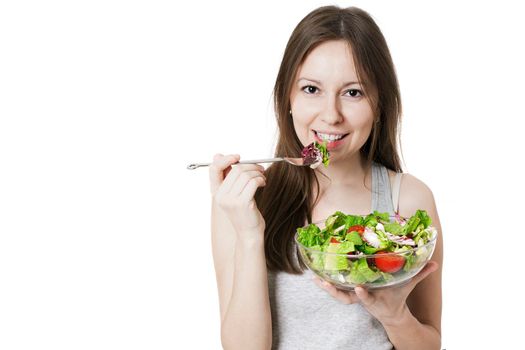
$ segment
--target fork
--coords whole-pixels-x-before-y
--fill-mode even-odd
[[[309,162],[305,162],[303,158],[279,157],[275,158],[262,159],[252,160],[246,160],[240,161],[234,164],[249,164],[268,163],[279,162],[283,161],[296,166],[308,166],[314,164]],[[187,166],[187,169],[192,170],[197,168],[211,165],[213,163],[195,163]]]

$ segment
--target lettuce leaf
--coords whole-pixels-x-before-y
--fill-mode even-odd
[[[355,247],[353,242],[347,241],[346,241],[339,244],[337,244],[337,248],[336,252],[339,254],[347,254],[347,253],[355,251]]]
[[[350,274],[346,277],[349,282],[356,284],[363,284],[363,283],[376,281],[377,279],[381,277],[381,274],[372,270],[368,265],[367,261],[364,257],[352,263],[351,269],[350,270]]]
[[[409,271],[412,269],[416,262],[416,257],[412,254],[408,255],[404,255],[405,261],[405,263],[403,267],[403,270],[408,272]]]
[[[312,247],[318,245],[323,245],[324,241],[319,233],[321,232],[318,226],[313,223],[305,227],[297,228],[298,236],[298,241],[306,247]]]
[[[404,227],[404,234],[408,234],[416,232],[417,234],[421,230],[425,229],[431,225],[432,221],[425,210],[417,210],[415,214],[411,217],[409,219],[407,223]]]
[[[339,253],[339,249],[340,243],[332,243],[326,248],[326,253],[336,253],[334,254],[326,254],[325,258],[324,269],[330,271],[337,271],[344,270],[348,268],[348,260],[346,255],[335,255]]]
[[[325,227],[327,231],[331,231],[345,224],[347,216],[343,213],[340,211],[336,211],[336,212],[328,217],[325,222]]]
[[[329,164],[329,158],[330,154],[328,150],[327,151],[326,141],[325,141],[321,144],[316,141],[314,141],[314,147],[315,147],[321,152],[322,156],[322,161],[325,167],[327,167]]]
[[[348,230],[351,226],[360,225],[364,225],[364,218],[361,216],[351,215],[347,215],[345,221],[345,230]]]
[[[384,224],[384,227],[386,231],[395,235],[403,235],[404,233],[403,226],[396,222],[394,222],[392,223]]]
[[[311,261],[312,263],[312,267],[317,270],[322,270],[324,265],[324,254],[321,252],[322,250],[321,246],[312,246],[311,249],[316,251],[314,252],[309,252]]]
[[[355,231],[353,231],[346,234],[345,239],[346,241],[351,242],[355,245],[362,245],[363,243],[363,241],[359,233]]]

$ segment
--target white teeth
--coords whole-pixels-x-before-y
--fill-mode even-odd
[[[339,134],[341,135],[331,134],[325,134],[318,132],[316,132],[319,137],[324,140],[329,141],[335,141],[340,139],[345,135]]]

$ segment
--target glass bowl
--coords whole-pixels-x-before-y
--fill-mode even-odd
[[[302,260],[309,269],[323,280],[329,282],[339,289],[348,291],[352,291],[357,285],[371,290],[403,285],[411,280],[426,264],[430,259],[433,253],[438,233],[434,230],[434,235],[430,237],[427,243],[401,252],[392,252],[386,253],[378,252],[374,254],[341,254],[319,251],[305,246],[298,241],[298,233],[295,234],[295,241],[299,250]]]

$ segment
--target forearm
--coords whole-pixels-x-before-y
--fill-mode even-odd
[[[402,317],[392,322],[382,322],[390,340],[396,350],[419,350],[423,349],[430,350],[439,350],[441,346],[441,336],[434,327],[421,323],[415,318],[407,307],[406,307]]]
[[[255,240],[243,241],[237,240],[235,248],[235,268],[232,293],[221,329],[221,335],[223,346],[226,350],[235,349],[254,349],[269,350],[271,346],[272,331],[271,326],[271,314],[269,300],[266,263],[262,239],[253,239]]]

